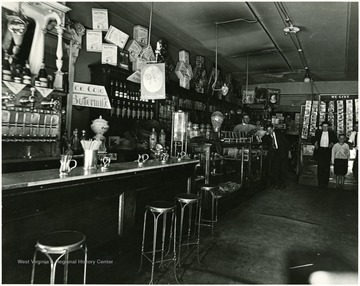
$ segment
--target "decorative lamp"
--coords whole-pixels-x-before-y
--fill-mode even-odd
[[[96,134],[93,138],[96,140],[98,140],[102,143],[99,148],[99,153],[106,153],[106,147],[105,143],[106,139],[104,135],[109,129],[108,121],[104,120],[101,115],[100,115],[98,119],[93,120],[93,122],[91,126],[92,131]]]
[[[309,83],[311,81],[309,69],[308,67],[305,67],[305,72],[304,81],[305,83]]]
[[[224,120],[224,115],[219,111],[215,111],[211,116],[211,121],[213,128],[215,132],[219,132],[222,124]]]

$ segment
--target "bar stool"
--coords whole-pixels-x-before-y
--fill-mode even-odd
[[[206,203],[207,205],[209,194],[211,197],[211,215],[210,219],[206,219],[202,218],[201,221],[201,225],[211,227],[212,236],[214,232],[214,226],[215,224],[218,220],[218,201],[222,196],[218,191],[218,187],[213,185],[207,184],[203,186],[202,186],[198,194],[200,193],[201,195],[201,199],[205,205]]]
[[[33,263],[31,280],[31,284],[34,284],[35,269],[37,253],[38,251],[46,255],[50,262],[50,284],[55,284],[56,267],[60,259],[65,256],[64,267],[64,284],[67,284],[68,274],[68,269],[69,253],[74,251],[81,250],[84,252],[84,264],[83,283],[86,283],[87,252],[86,240],[86,236],[80,232],[67,230],[63,230],[50,233],[38,240],[35,246],[35,250],[33,258]],[[54,262],[52,255],[59,255]]]
[[[197,245],[197,257],[198,263],[201,263],[199,258],[200,238],[200,234],[201,212],[201,200],[199,195],[185,193],[181,193],[176,196],[177,201],[180,205],[180,209],[181,213],[180,218],[180,225],[178,245],[178,260],[177,264],[180,268],[181,264],[181,246]],[[183,229],[183,224],[185,212],[186,206],[189,210],[188,215],[188,224],[187,239],[187,243],[182,243]],[[196,236],[196,241],[190,242],[192,226],[192,208],[196,203],[196,214],[194,220],[194,232]]]
[[[176,255],[176,219],[177,221],[176,212],[176,206],[172,203],[164,201],[157,201],[151,203],[147,205],[144,216],[143,233],[142,241],[141,256],[140,267],[138,273],[141,271],[144,257],[149,261],[150,261],[152,266],[151,271],[151,278],[149,284],[153,284],[154,276],[155,264],[160,263],[160,268],[163,268],[163,263],[169,261],[173,261],[174,275],[177,283],[179,283],[177,276],[176,269],[176,264],[177,260]],[[149,251],[145,251],[146,223],[147,215],[149,211],[153,216],[153,234],[152,249]],[[171,220],[171,225],[170,229],[168,250],[165,254],[165,245],[167,230],[167,214],[172,213]],[[157,249],[157,236],[159,219],[162,219],[163,226],[162,231],[161,245],[161,249]],[[163,259],[170,253],[171,248],[171,244],[173,244],[173,256],[167,259]],[[160,258],[155,255],[160,252]]]

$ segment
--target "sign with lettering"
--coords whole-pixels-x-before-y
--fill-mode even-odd
[[[106,91],[105,87],[103,86],[74,82],[73,91],[73,96],[72,101],[73,105],[86,107],[90,107],[106,109],[111,109],[111,105]]]
[[[353,99],[357,99],[358,97],[358,95],[352,94],[322,94],[324,95],[319,95],[321,96],[321,100],[340,100]]]

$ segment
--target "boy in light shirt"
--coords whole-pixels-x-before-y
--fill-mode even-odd
[[[345,134],[340,134],[339,137],[339,142],[334,145],[332,149],[331,163],[334,165],[334,173],[336,176],[336,188],[342,190],[344,186],[345,176],[347,174],[348,168],[348,161],[350,157],[350,150],[349,146],[346,142],[345,144],[346,138]]]

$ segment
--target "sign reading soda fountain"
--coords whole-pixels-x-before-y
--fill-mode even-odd
[[[106,109],[111,109],[111,105],[106,91],[105,87],[103,86],[74,82],[73,91],[73,99],[72,101],[73,105],[86,107],[90,107]]]

